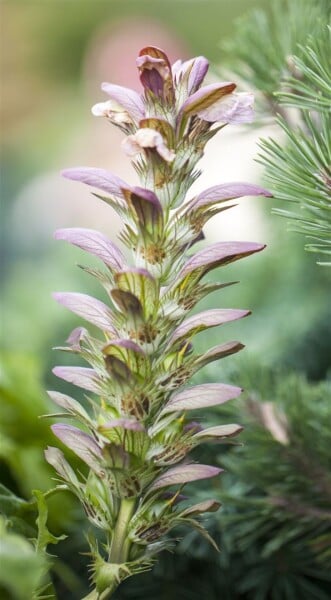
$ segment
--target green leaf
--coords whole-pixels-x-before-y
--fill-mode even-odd
[[[38,512],[39,513],[36,521],[38,528],[38,535],[36,543],[36,549],[37,553],[42,555],[46,554],[48,544],[56,544],[60,541],[66,539],[67,535],[55,536],[47,529],[48,509],[44,494],[38,490],[33,490],[33,493],[37,500]]]

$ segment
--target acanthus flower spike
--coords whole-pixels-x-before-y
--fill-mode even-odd
[[[60,304],[100,330],[96,337],[83,327],[74,328],[63,349],[83,358],[89,366],[62,366],[53,368],[54,375],[88,393],[90,410],[66,394],[50,391],[50,397],[76,425],[55,424],[51,427],[56,437],[82,461],[82,467],[75,472],[58,449],[50,447],[45,452],[46,459],[82,503],[88,518],[103,537],[100,545],[90,535],[93,576],[95,597],[108,599],[124,578],[151,567],[154,555],[169,544],[164,538],[177,524],[193,526],[215,545],[198,519],[202,514],[218,510],[219,499],[207,499],[193,506],[178,507],[186,499],[180,492],[187,483],[212,478],[216,479],[222,472],[221,467],[191,462],[190,451],[202,443],[230,443],[242,431],[239,424],[222,424],[205,428],[201,418],[191,419],[190,412],[224,404],[242,393],[241,387],[216,382],[187,386],[191,377],[206,365],[242,350],[244,346],[238,341],[224,342],[199,355],[194,350],[194,336],[200,332],[246,317],[250,310],[217,308],[187,315],[205,295],[235,282],[210,284],[201,281],[208,272],[263,250],[263,243],[218,241],[195,252],[195,242],[205,240],[202,228],[211,215],[231,207],[224,202],[248,195],[269,197],[269,191],[253,184],[230,182],[211,187],[184,203],[187,193],[197,177],[196,164],[203,154],[205,145],[218,128],[212,124],[244,123],[252,120],[252,94],[237,93],[235,82],[225,82],[202,85],[208,69],[208,60],[201,56],[171,65],[165,53],[159,48],[147,46],[138,54],[137,65],[143,88],[142,93],[109,83],[101,84],[109,99],[93,106],[94,116],[104,116],[124,132],[123,150],[130,155],[140,178],[140,186],[132,186],[107,170],[91,167],[79,167],[65,170],[62,175],[97,189],[106,195],[96,195],[116,210],[124,222],[120,238],[130,253],[125,253],[104,234],[91,229],[77,228],[58,229],[55,239],[66,241],[102,261],[103,271],[85,267],[105,288],[108,297],[101,301],[80,292],[57,292],[54,296]]]

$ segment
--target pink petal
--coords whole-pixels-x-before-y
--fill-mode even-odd
[[[183,62],[179,60],[172,65],[172,72],[177,85],[182,85],[184,80],[188,80],[186,86],[188,95],[192,94],[199,89],[207,72],[209,67],[209,63],[206,58],[202,56],[199,56]]]
[[[209,62],[204,56],[200,56],[188,61],[193,63],[190,71],[188,83],[188,93],[191,94],[198,90],[203,81],[205,77],[209,67]]]
[[[77,327],[71,332],[66,341],[66,343],[74,350],[78,350],[78,352],[81,348],[81,343],[88,335],[88,331],[83,327]]]
[[[106,265],[115,270],[122,270],[126,264],[124,256],[118,247],[110,240],[106,236],[99,232],[91,229],[79,228],[68,228],[57,230],[54,235],[54,238],[64,240],[73,245],[78,247],[102,260]]]
[[[189,114],[197,114],[201,111],[210,107],[218,100],[227,94],[231,94],[236,87],[235,83],[227,82],[222,82],[220,83],[214,83],[201,88],[191,95],[184,103],[181,108],[180,113]]]
[[[168,470],[156,479],[148,491],[154,491],[163,487],[191,482],[216,476],[220,474],[223,470],[213,466],[197,464],[187,464],[175,467]]]
[[[74,399],[67,395],[56,391],[48,391],[47,393],[51,400],[59,406],[70,413],[80,416],[85,419],[90,419],[87,413],[80,403]]]
[[[116,335],[116,331],[112,323],[113,315],[109,307],[102,302],[86,294],[66,292],[58,292],[53,294],[53,296],[57,302],[83,318],[99,328],[103,331],[110,333],[112,335]]]
[[[177,411],[194,410],[219,405],[238,397],[242,392],[241,388],[229,385],[213,383],[214,384],[203,384],[191,387],[180,392],[171,397],[168,403],[161,412],[163,413],[168,413]]]
[[[204,107],[196,113],[201,119],[214,123],[217,122],[234,124],[251,123],[254,119],[254,112],[253,108],[254,100],[254,95],[251,93],[242,93],[238,94],[234,93],[232,94],[221,98],[211,105],[207,107]]]
[[[147,149],[154,149],[166,162],[172,162],[175,157],[175,153],[171,150],[168,147],[165,143],[162,134],[158,131],[149,127],[142,127],[135,132],[137,133],[127,136],[122,143],[122,147],[125,153],[130,156],[134,156],[142,152]]]
[[[79,482],[73,469],[68,463],[65,458],[63,453],[60,449],[50,446],[45,449],[44,453],[46,461],[50,464],[63,479],[68,482],[75,486],[79,486]]]
[[[202,192],[194,199],[187,206],[195,209],[216,203],[234,199],[245,196],[257,196],[261,195],[267,197],[272,197],[272,194],[264,188],[249,183],[233,182],[217,185],[216,185]]]
[[[225,425],[216,426],[204,429],[195,434],[194,437],[195,439],[199,438],[216,438],[214,439],[220,438],[233,437],[239,434],[243,429],[243,427],[237,424],[227,424]]]
[[[114,84],[105,82],[101,84],[101,89],[108,94],[110,98],[114,100],[127,111],[132,118],[137,123],[144,118],[145,114],[145,109],[144,104],[142,98],[138,93],[131,89]]]
[[[264,249],[266,245],[250,242],[218,242],[207,247],[193,255],[186,263],[178,276],[177,281],[179,281],[192,272],[197,270],[201,270],[202,275],[207,273],[210,270],[218,266],[232,262]]]
[[[52,372],[58,377],[81,388],[85,389],[94,393],[99,394],[101,381],[98,376],[94,369],[82,367],[59,366],[54,368]]]
[[[119,428],[134,431],[145,431],[145,427],[139,422],[135,420],[126,418],[119,418],[117,419],[113,419],[106,422],[99,426],[99,431],[103,431],[114,428],[119,427]]]
[[[180,517],[194,516],[202,514],[208,512],[215,512],[219,509],[221,505],[219,501],[213,500],[205,500],[190,507],[180,513]]]
[[[92,469],[97,472],[100,472],[100,464],[102,457],[101,449],[90,435],[71,425],[56,424],[51,426],[53,433],[71,450],[80,458]]]
[[[103,352],[110,354],[111,352],[111,348],[114,347],[114,348],[118,347],[123,348],[132,352],[139,354],[144,354],[144,352],[140,346],[131,340],[125,339],[115,339],[110,342],[103,348]]]
[[[189,337],[207,328],[218,326],[244,317],[250,314],[250,311],[246,310],[232,309],[212,309],[194,315],[185,320],[180,326],[175,329],[170,339],[169,344],[172,344],[176,341],[184,337]]]
[[[231,341],[224,344],[218,345],[214,347],[202,355],[197,358],[196,363],[196,367],[199,369],[208,364],[214,361],[225,357],[238,352],[244,348],[245,346],[241,343],[237,341]]]
[[[146,91],[161,99],[162,103],[173,105],[175,98],[171,67],[168,57],[162,49],[154,46],[147,46],[140,50],[138,59],[137,60],[137,66],[140,72],[140,79]]]
[[[85,167],[77,167],[63,170],[62,173],[63,177],[81,182],[104,191],[118,198],[122,198],[122,193],[121,191],[122,187],[129,187],[126,183],[117,176],[106,170],[101,168]]]

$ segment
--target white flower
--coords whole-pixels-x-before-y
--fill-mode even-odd
[[[98,103],[91,107],[91,111],[94,116],[101,116],[109,118],[113,123],[120,124],[128,124],[133,122],[127,111],[123,110],[125,109],[113,100],[109,100],[104,102]]]
[[[149,128],[140,128],[136,133],[125,138],[122,143],[122,147],[128,156],[134,156],[140,153],[145,149],[150,148],[154,148],[163,159],[168,162],[172,162],[175,157],[175,153],[167,147],[161,134],[156,130]]]

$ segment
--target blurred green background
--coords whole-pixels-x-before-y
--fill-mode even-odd
[[[52,485],[52,474],[43,459],[43,448],[52,441],[48,422],[37,418],[51,409],[44,388],[67,389],[51,375],[52,366],[69,360],[50,348],[61,344],[78,321],[50,299],[53,290],[84,291],[102,297],[102,292],[74,265],[81,260],[81,253],[51,239],[56,227],[81,226],[100,228],[114,239],[119,224],[111,210],[103,208],[83,187],[61,180],[60,169],[80,164],[105,167],[130,180],[135,176],[119,149],[121,136],[91,116],[90,105],[103,99],[99,86],[104,79],[136,88],[139,82],[134,72],[134,59],[141,46],[155,44],[167,49],[172,59],[205,54],[215,69],[225,73],[228,67],[219,43],[234,36],[234,20],[255,8],[269,8],[268,0],[107,0],[8,0],[2,2],[1,128],[2,132],[1,227],[1,314],[2,354],[0,374],[1,460],[2,483],[28,501],[34,488],[46,490]],[[331,393],[326,381],[331,361],[330,277],[328,270],[316,267],[314,257],[304,253],[302,239],[286,230],[286,222],[272,215],[270,199],[244,200],[245,209],[233,214],[241,226],[233,231],[254,241],[268,242],[268,248],[261,254],[227,268],[221,278],[242,282],[209,298],[205,306],[251,308],[254,314],[241,324],[197,338],[197,347],[205,349],[225,339],[239,339],[248,346],[245,352],[203,372],[204,381],[232,381],[247,388],[250,400],[278,402],[294,428],[312,401],[320,413],[307,416],[309,423],[317,421],[313,434],[299,431],[296,452],[305,453],[305,443],[314,445],[314,436],[321,436],[321,454],[326,453],[327,439],[321,429],[330,413],[325,407]],[[225,549],[219,561],[197,536],[186,536],[178,550],[180,560],[168,555],[155,570],[154,579],[141,578],[141,583],[124,586],[117,598],[207,598],[229,598],[296,600],[328,597],[324,570],[311,559],[306,573],[291,545],[290,551],[294,566],[291,576],[315,581],[314,588],[294,588],[296,596],[287,595],[286,586],[276,593],[272,584],[255,584],[259,576],[238,587],[243,571],[255,572],[246,555],[267,571],[273,559],[272,551],[263,555],[265,541],[248,546],[239,542],[238,525],[230,522],[241,496],[250,495],[252,484],[255,496],[264,497],[271,486],[259,476],[247,483],[230,458],[245,450],[235,450],[221,454],[220,462],[228,462],[229,474],[218,494],[229,495],[222,522],[213,522]],[[50,500],[50,524],[56,534],[71,531],[70,541],[59,543],[60,559],[54,575],[60,598],[79,598],[86,585],[86,558],[78,556],[85,548],[81,530],[81,513],[69,497]],[[206,163],[211,183],[243,178],[257,183],[262,174],[253,161],[260,132],[258,128],[227,138],[215,147],[219,163]],[[271,470],[278,451],[284,448],[273,436],[258,418],[248,430],[245,452],[253,450],[262,462],[261,448],[270,453],[270,463],[262,467]],[[217,412],[208,419],[231,418],[250,422],[252,416],[245,403],[237,403],[229,414]],[[10,514],[13,530],[31,537],[35,519]],[[273,520],[275,531],[291,532],[295,542],[308,532],[299,530],[296,539],[291,525]],[[7,588],[8,598],[25,598],[23,591]],[[264,523],[255,522],[269,541],[273,534]],[[287,476],[282,469],[274,475],[276,482]],[[210,237],[217,235],[218,225],[210,229]],[[172,581],[163,593],[165,581]],[[198,566],[200,584],[195,580]],[[231,158],[231,174],[226,166]],[[284,455],[284,465],[292,459]],[[213,451],[208,460],[216,460]]]

